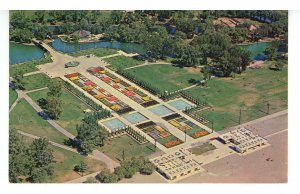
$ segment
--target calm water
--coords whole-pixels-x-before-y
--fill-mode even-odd
[[[264,60],[266,59],[266,55],[264,53],[265,49],[272,43],[270,42],[259,42],[261,43],[256,43],[245,45],[241,45],[241,47],[251,52],[251,59],[254,60]]]
[[[59,51],[66,53],[70,53],[82,50],[93,48],[108,48],[122,50],[126,52],[130,52],[143,53],[145,52],[145,50],[141,44],[131,43],[110,42],[103,41],[90,43],[69,43],[65,42],[58,38],[51,43],[51,44],[53,48]]]
[[[10,42],[9,47],[9,64],[13,64],[20,63],[33,60],[33,59],[38,60],[44,57],[44,52],[39,48],[35,46],[28,45],[24,45],[16,43]]]
[[[107,42],[83,43],[66,43],[59,39],[55,39],[52,43],[53,48],[59,51],[67,53],[83,50],[91,48],[109,48],[123,50],[126,52],[131,52],[144,53],[145,51],[142,45],[134,43]],[[36,46],[31,46],[14,43],[10,41],[9,56],[9,64],[13,64],[20,63],[33,60],[33,59],[38,60],[44,57],[44,52]],[[264,54],[264,50],[270,45],[270,42],[262,42],[260,43],[255,43],[247,45],[242,45],[241,47],[251,52],[251,59],[258,60],[263,60],[267,58]]]

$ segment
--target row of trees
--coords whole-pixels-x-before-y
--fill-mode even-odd
[[[21,140],[15,129],[10,129],[9,134],[9,182],[16,183],[26,181],[37,183],[46,182],[51,182],[53,177],[53,166],[54,160],[53,151],[50,147],[47,139],[41,138],[35,140],[28,146]]]
[[[98,174],[96,178],[102,182],[105,183],[115,183],[123,179],[124,178],[130,178],[139,171],[142,174],[149,175],[153,173],[155,169],[155,167],[149,160],[142,157],[132,157],[131,159],[122,161],[121,165],[115,169],[116,170],[112,173],[107,169],[105,169]]]

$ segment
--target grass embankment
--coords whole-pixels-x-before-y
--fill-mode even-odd
[[[68,54],[75,57],[88,55],[91,54],[92,54],[98,57],[102,57],[110,55],[117,54],[117,50],[113,49],[103,48],[91,48],[93,49],[89,49],[76,52]]]
[[[51,126],[48,122],[38,115],[36,111],[32,108],[28,102],[23,99],[21,99],[14,109],[10,112],[9,125],[10,128],[14,128],[40,137],[45,137],[50,140],[59,143],[63,144],[65,139],[68,139],[64,135]]]
[[[13,77],[19,72],[21,72],[25,74],[28,73],[36,71],[38,71],[38,68],[35,66],[48,63],[52,62],[51,55],[48,54],[46,57],[40,60],[34,60],[32,61],[19,64],[10,65],[9,68],[9,73],[11,77]]]
[[[63,87],[61,99],[62,101],[62,113],[58,120],[56,120],[57,123],[64,128],[74,135],[77,136],[76,125],[81,123],[81,121],[84,117],[83,109],[84,110],[88,108],[90,108],[67,90]],[[37,102],[39,98],[46,98],[47,96],[48,89],[38,91],[34,92],[28,94],[33,100]]]
[[[9,89],[9,109],[11,107],[14,102],[15,102],[18,97],[18,95],[16,91],[11,89]]]
[[[35,74],[28,76],[24,77],[24,86],[27,91],[38,89],[45,87],[47,87],[51,79],[46,75],[42,73],[37,73],[39,74]]]
[[[193,85],[196,81],[201,81],[203,78],[202,74],[199,69],[190,67],[177,67],[167,64],[156,64],[154,65],[144,66],[131,69],[127,70],[127,71],[135,76],[137,80],[140,80],[148,83],[157,88],[162,92],[167,91],[175,91]]]
[[[126,135],[123,135],[107,141],[104,146],[99,148],[99,150],[107,155],[111,158],[118,161],[118,160],[122,160],[122,154],[124,149],[125,154],[125,158],[137,157],[142,156],[146,157],[147,156],[154,153],[154,146],[150,143],[148,143],[141,145],[136,142]]]
[[[239,121],[239,114],[241,108],[241,123],[256,119],[263,116],[266,116],[268,111],[267,104],[270,103],[270,114],[287,108],[287,90],[288,70],[286,65],[282,71],[274,71],[267,68],[274,62],[268,62],[262,69],[247,69],[246,72],[240,75],[236,75],[236,79],[230,78],[214,78],[208,82],[208,86],[202,88],[198,87],[187,90],[191,96],[202,101],[204,101],[212,105],[213,109],[209,111],[204,111],[202,115],[211,121],[213,120],[215,130],[220,130],[227,127],[237,125]]]
[[[140,61],[135,59],[131,57],[121,56],[115,56],[117,57],[113,57],[105,59],[104,60],[110,64],[112,64],[108,67],[112,69],[112,70],[123,69],[135,66],[140,65],[144,63],[144,61]]]

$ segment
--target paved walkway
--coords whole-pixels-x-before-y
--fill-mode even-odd
[[[44,87],[42,88],[36,89],[34,90],[26,91],[27,94],[30,93],[38,91],[47,89],[49,87]]]
[[[32,75],[42,73],[39,71],[33,71],[35,72],[26,73],[25,72],[24,77]]]
[[[90,157],[94,157],[92,158],[103,161],[106,164],[107,168],[113,171],[114,168],[120,165],[116,162],[101,152],[97,150],[94,150],[90,156]],[[25,93],[25,92],[18,90],[17,89],[18,96],[21,98],[23,98],[38,112],[44,111]],[[70,133],[59,125],[53,120],[47,120],[47,122],[60,132],[67,137],[71,139],[74,139],[75,137],[74,135]],[[53,143],[55,143],[54,141]]]
[[[156,65],[163,65],[161,64],[171,65],[171,63],[159,62],[157,62],[151,63],[147,61],[147,62],[144,63],[140,65],[130,67],[123,69],[126,70],[136,68],[145,66]]]

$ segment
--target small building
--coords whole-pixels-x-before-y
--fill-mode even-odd
[[[69,62],[65,64],[65,68],[71,67],[75,67],[79,65],[80,63],[77,61],[72,61],[70,62]]]
[[[72,33],[72,35],[76,35],[77,36],[81,39],[90,37],[91,33],[91,32],[84,30],[77,30],[79,31],[74,31],[76,32]]]

